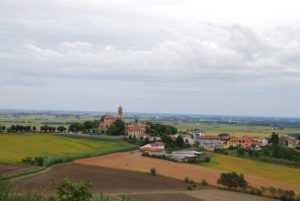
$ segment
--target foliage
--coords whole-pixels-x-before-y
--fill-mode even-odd
[[[201,184],[204,185],[208,185],[208,181],[207,183],[206,179],[202,179]]]
[[[179,135],[176,139],[175,143],[177,144],[175,145],[182,148],[184,145],[184,141],[182,137],[180,136]]]
[[[150,171],[151,175],[154,176],[156,175],[156,169],[155,168],[151,168]]]
[[[272,135],[270,140],[269,141],[270,145],[271,143],[272,145],[273,146],[279,145],[279,138],[278,134],[277,134],[273,132],[272,131]]]
[[[59,186],[58,187],[58,193],[57,191],[59,201],[88,201],[91,197],[92,199],[92,194],[87,190],[93,186],[90,182],[84,184],[82,181],[79,183],[72,183],[69,179],[68,177],[65,177],[62,184]]]
[[[205,162],[209,163],[210,161],[210,157],[205,157]]]
[[[238,175],[237,173],[233,172],[231,173],[221,173],[220,179],[217,180],[217,183],[220,184],[221,184],[231,189],[234,188],[239,188],[245,189],[248,185],[247,181],[244,179],[244,175],[242,174]]]
[[[34,165],[43,166],[44,162],[44,157],[35,157],[34,159],[31,157],[24,157],[26,158],[22,159],[22,162],[27,164]]]
[[[94,121],[86,121],[82,123],[77,122],[71,123],[69,127],[69,131],[75,132],[84,131],[89,131],[90,129],[94,129],[98,128],[99,122],[101,121],[97,120],[92,120]]]
[[[176,134],[177,132],[177,128],[173,126],[169,125],[165,125],[158,123],[147,122],[146,124],[150,127],[148,127],[146,128],[146,132],[153,135],[158,136],[162,136],[164,134],[168,135],[171,134]]]
[[[237,155],[240,156],[244,156],[246,151],[244,148],[240,147],[237,149]]]
[[[111,126],[107,129],[107,134],[112,135],[124,135],[125,133],[125,125],[123,121],[121,120],[117,120],[113,122]]]

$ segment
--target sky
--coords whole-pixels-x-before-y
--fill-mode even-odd
[[[125,112],[172,113],[259,116],[300,117],[300,2],[289,0],[253,0],[249,1],[233,0],[179,0],[39,0],[0,0],[0,109],[9,109],[115,111],[120,104]]]

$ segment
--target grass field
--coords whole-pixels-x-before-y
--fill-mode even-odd
[[[122,143],[108,142],[98,141],[86,139],[76,139],[58,136],[47,135],[33,134],[22,135],[20,134],[12,134],[7,135],[1,134],[0,137],[0,163],[15,164],[20,163],[22,159],[29,156],[33,157],[40,156],[44,157],[47,156],[49,162],[53,159],[57,160],[62,157],[75,157],[75,158],[87,156],[99,155],[105,153],[109,153],[121,150],[129,149],[134,146]]]
[[[183,130],[199,129],[205,132],[206,135],[217,135],[221,133],[227,133],[237,137],[241,137],[245,135],[251,136],[270,137],[273,131],[274,132],[280,134],[278,135],[291,134],[300,133],[300,129],[294,128],[286,128],[282,130],[274,130],[274,128],[270,126],[246,126],[238,125],[216,124],[207,124],[183,123],[179,123],[175,125],[178,129]],[[171,123],[165,123],[168,124],[173,124]]]
[[[227,171],[232,171],[248,175],[265,178],[279,181],[295,185],[300,186],[300,169],[294,168],[273,164],[246,159],[241,158],[237,157],[222,155],[217,155],[211,159],[211,161],[203,166],[216,169]]]

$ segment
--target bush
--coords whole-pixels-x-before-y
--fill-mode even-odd
[[[210,157],[205,157],[205,162],[209,163],[210,161]]]
[[[246,180],[245,181],[244,176],[243,174],[239,175],[237,173],[233,172],[231,173],[221,173],[220,179],[217,180],[218,185],[219,184],[222,184],[227,187],[231,189],[233,188],[237,188],[239,187],[243,189],[247,188],[248,184]]]
[[[44,158],[42,157],[35,157],[34,162],[35,160],[35,164],[37,164],[37,165],[42,167],[44,163]]]
[[[65,177],[62,184],[59,186],[58,187],[58,193],[57,191],[59,201],[87,201],[91,199],[92,198],[92,194],[87,190],[93,186],[90,182],[84,184],[83,182],[77,183],[72,183],[69,179],[68,177]]]
[[[187,188],[188,190],[192,190],[194,188],[192,186],[188,186]]]
[[[154,176],[156,175],[156,169],[155,168],[151,168],[150,171],[151,175]]]
[[[187,177],[185,177],[184,181],[185,183],[189,183],[189,178]]]
[[[32,157],[25,157],[23,160],[22,158],[22,162],[25,163],[29,164],[33,164],[33,160]]]
[[[204,179],[203,178],[201,184],[204,185],[208,185],[208,182]]]

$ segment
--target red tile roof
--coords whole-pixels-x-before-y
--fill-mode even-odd
[[[216,136],[202,136],[197,138],[204,139],[222,139],[220,137]]]

